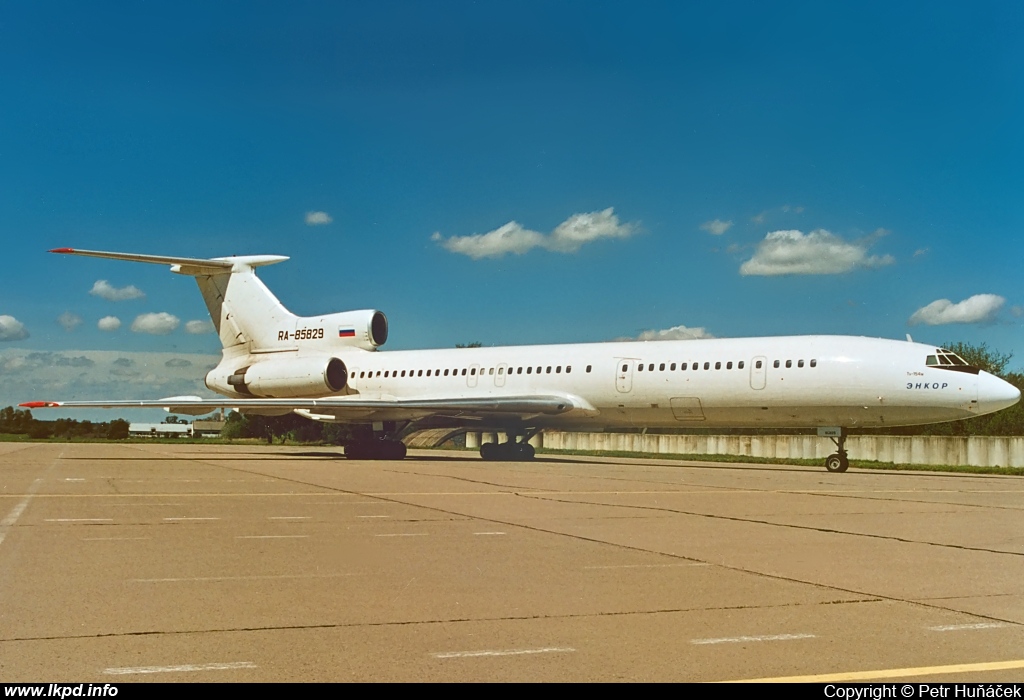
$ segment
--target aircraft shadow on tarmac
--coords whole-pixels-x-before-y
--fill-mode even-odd
[[[673,464],[651,464],[660,458],[654,456],[647,460],[607,462],[596,463],[608,466],[624,466],[746,471],[805,473],[818,471],[815,467],[804,467],[755,463],[700,463],[679,461]],[[225,454],[221,453],[202,454],[200,458],[221,461],[251,461],[255,458],[262,462],[287,461],[302,458],[325,460],[347,460],[343,452],[333,452],[303,451],[284,453],[250,452]],[[917,477],[922,478],[940,476],[963,479],[968,478],[983,479],[1000,478],[1004,475],[910,470],[859,469],[852,467],[860,474],[870,474],[882,477]],[[93,457],[62,457],[66,460],[115,462],[120,461],[186,461],[195,457],[196,452],[188,455],[171,456]],[[486,463],[471,457],[442,455],[416,456],[415,461],[425,462],[468,463]],[[531,463],[577,465],[581,461],[552,455],[537,455]],[[503,462],[485,462],[489,465],[497,465]],[[517,462],[522,465],[531,462]],[[504,464],[517,464],[512,461]],[[593,459],[602,459],[598,455]]]

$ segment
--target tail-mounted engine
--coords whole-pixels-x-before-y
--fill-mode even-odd
[[[372,351],[385,343],[388,338],[388,322],[384,313],[376,310],[362,310],[342,312],[323,317],[324,324],[333,336],[336,342]]]
[[[208,387],[215,391],[232,391],[239,395],[263,398],[286,398],[315,397],[341,392],[348,384],[348,371],[343,361],[333,357],[295,357],[264,360],[239,369],[225,376],[221,368],[216,368],[207,375],[206,382]]]

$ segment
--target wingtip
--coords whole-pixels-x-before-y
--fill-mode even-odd
[[[38,401],[20,403],[18,407],[31,408],[41,408],[56,407],[60,404],[54,402]]]
[[[62,248],[57,248],[49,250],[48,252],[53,253],[74,253],[75,249],[68,247],[60,247]]]

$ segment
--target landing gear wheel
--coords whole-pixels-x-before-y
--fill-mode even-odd
[[[406,445],[399,440],[371,440],[348,443],[345,448],[346,459],[375,460],[403,460],[407,453]]]
[[[485,443],[480,448],[480,454],[482,459],[486,461],[527,461],[533,459],[535,452],[534,448],[527,443],[519,442],[506,442],[502,443]]]
[[[846,472],[849,466],[848,460],[845,455],[835,454],[831,454],[825,461],[825,467],[827,471],[838,473]]]

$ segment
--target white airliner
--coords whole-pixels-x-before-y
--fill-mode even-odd
[[[435,426],[506,432],[509,441],[482,445],[483,459],[532,459],[535,450],[526,441],[545,428],[590,431],[621,428],[746,427],[813,428],[836,443],[837,451],[824,462],[829,472],[847,470],[846,429],[937,423],[991,413],[1019,402],[1020,390],[946,350],[913,342],[843,336],[807,336],[603,343],[376,352],[388,338],[388,322],[381,311],[364,310],[301,318],[289,312],[256,276],[254,268],[287,260],[282,256],[243,256],[201,259],[104,252],[60,248],[50,252],[169,265],[172,272],[196,278],[223,346],[222,361],[206,375],[206,387],[228,398],[211,400],[190,396],[150,400],[35,402],[20,404],[25,407],[108,408],[162,407],[176,413],[202,415],[218,408],[233,408],[247,414],[278,415],[294,412],[311,420],[351,424],[358,439],[345,446],[346,457],[364,459],[402,459],[407,451],[399,438],[418,427]]]

